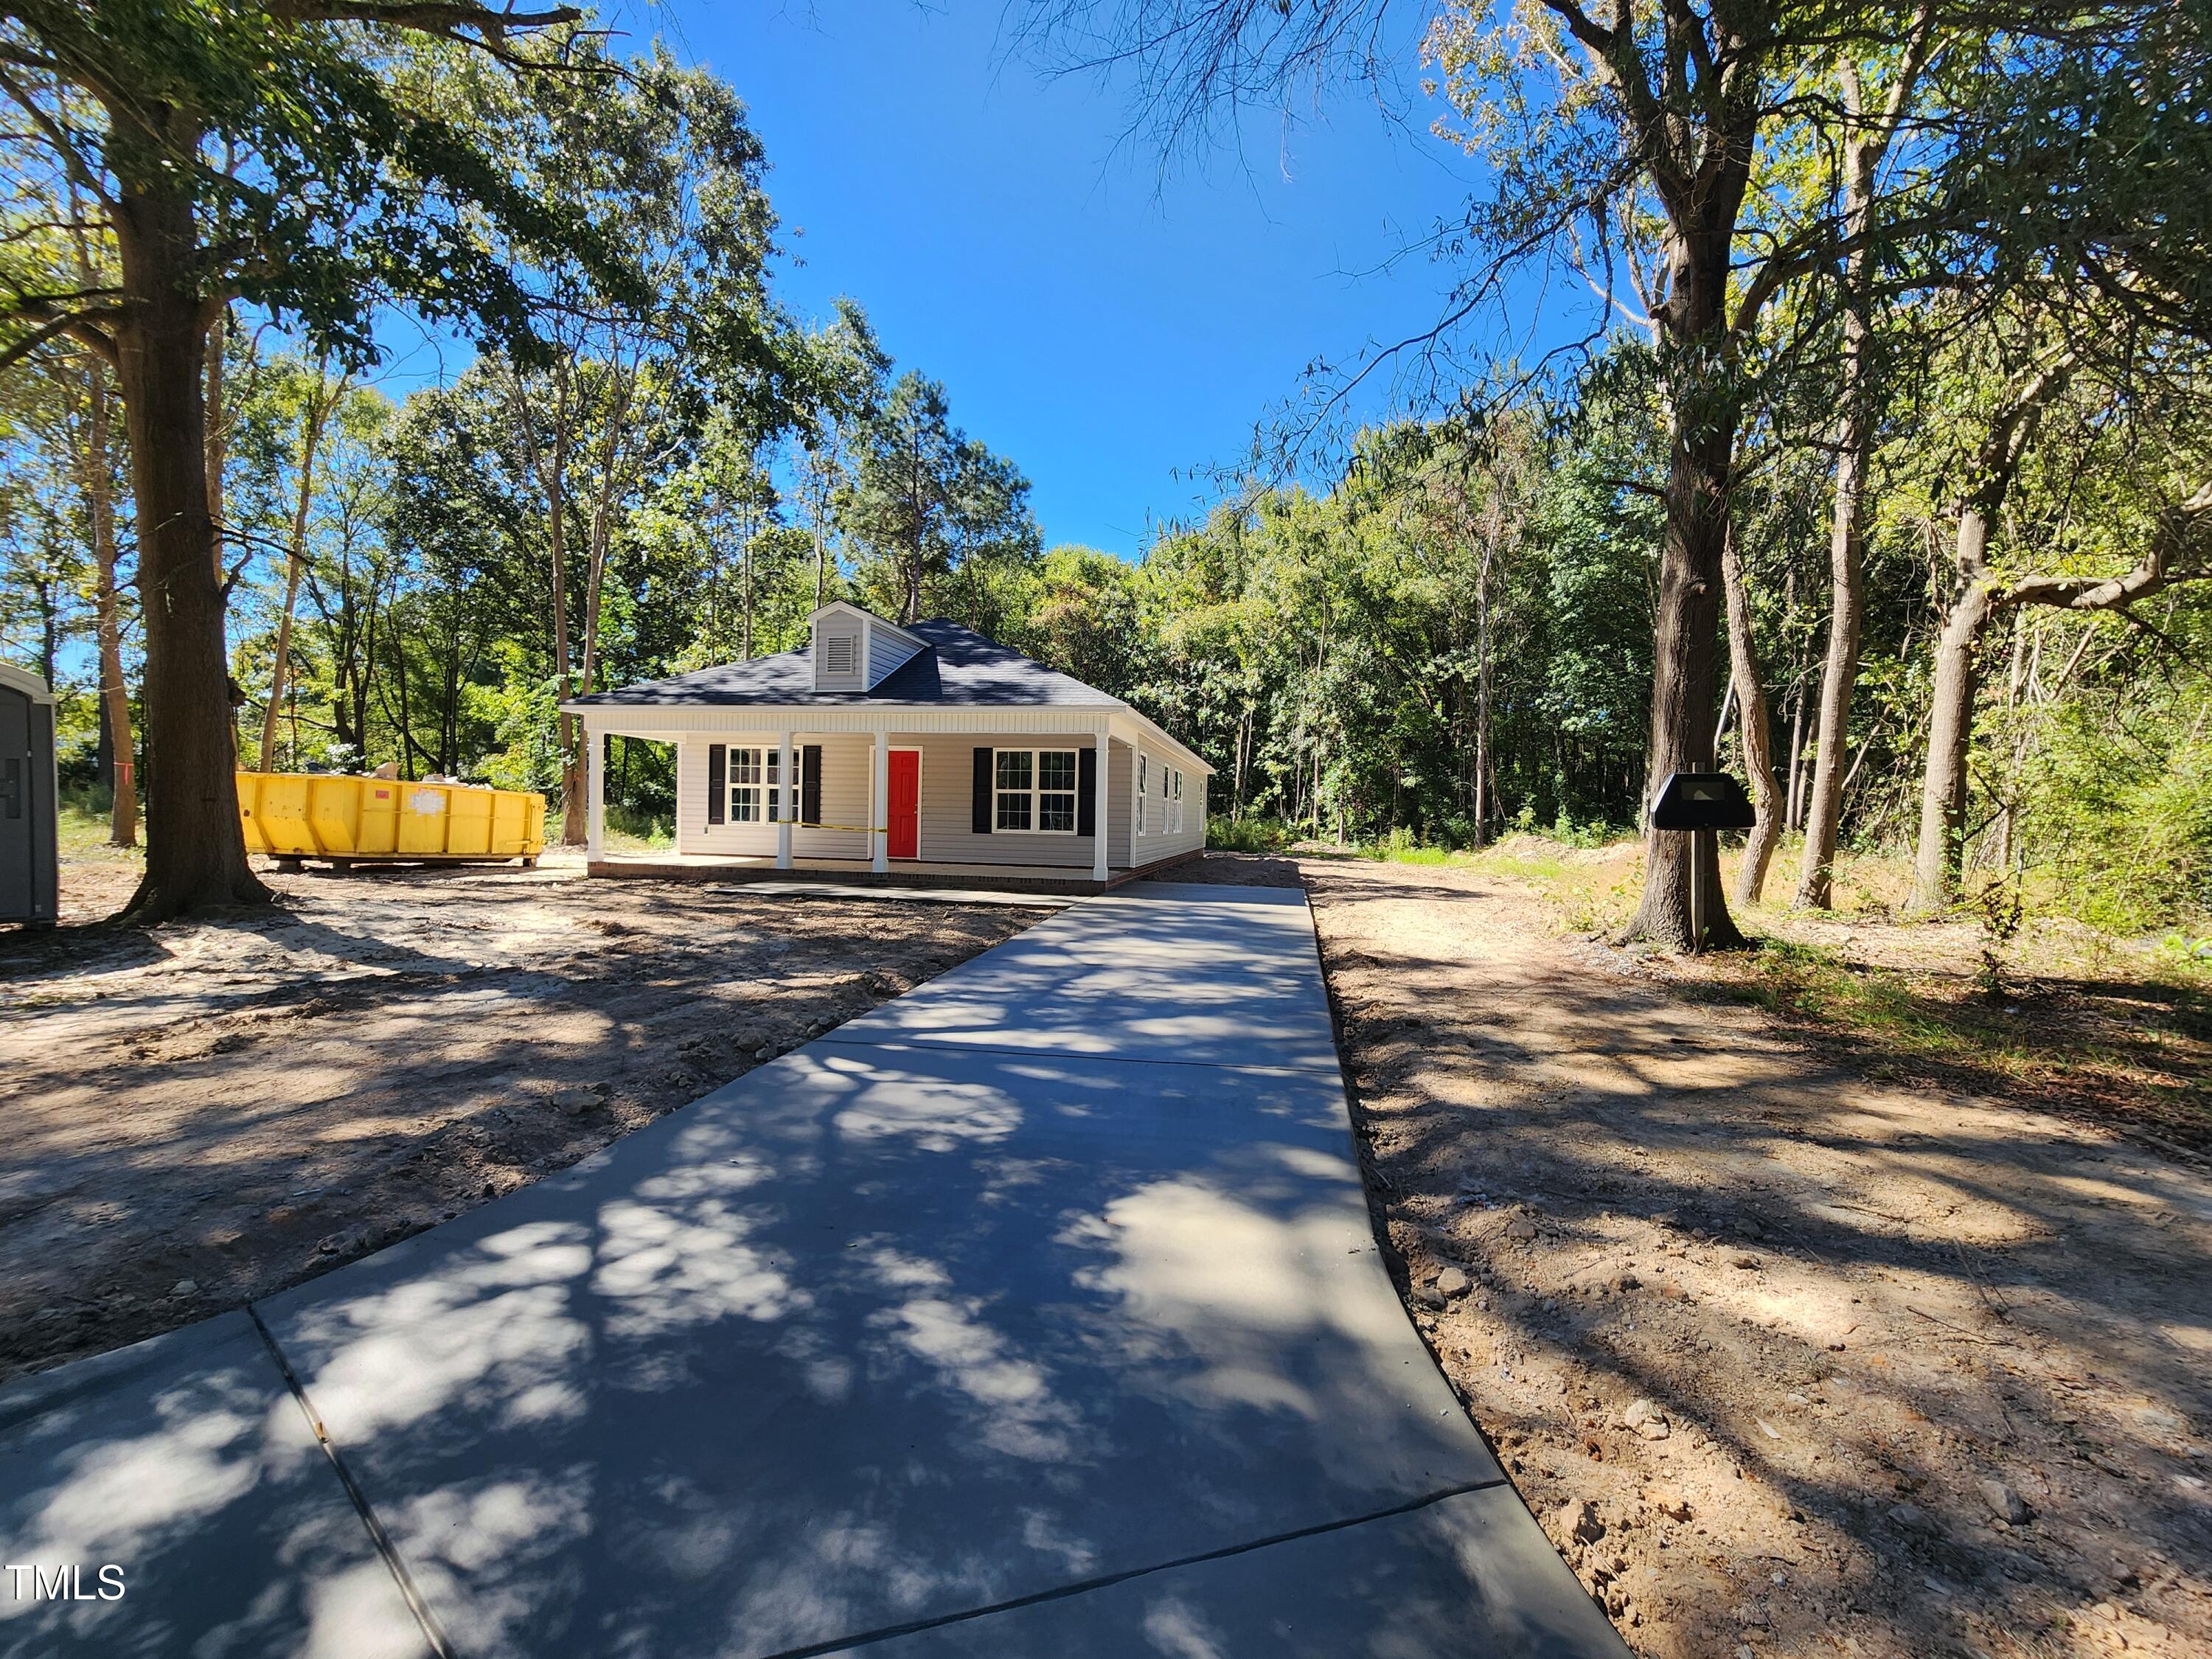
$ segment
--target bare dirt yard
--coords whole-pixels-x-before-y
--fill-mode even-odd
[[[1570,931],[1565,913],[1527,882],[1472,869],[1305,859],[1376,1218],[1419,1328],[1557,1545],[1641,1655],[1741,1656],[2212,1654],[2212,1171],[2175,1137],[2203,1117],[2212,1050],[2198,1010],[2089,986],[2020,992],[2014,1023],[2140,1024],[2142,1051],[2082,1039],[2108,1060],[2068,1069],[2032,1043],[1990,1046],[1978,1063],[1899,1016],[1846,1036],[1797,1012],[1765,968],[1637,958]],[[2166,1091],[2149,1115],[2122,1109],[2130,1092]],[[1250,866],[1280,879],[1285,860]]]
[[[0,937],[0,1380],[177,1327],[323,1272],[551,1172],[1032,924],[1052,907],[798,896],[757,886],[597,881],[555,860],[544,866],[285,876],[264,872],[283,908],[237,921]],[[88,922],[122,904],[137,872],[118,858],[64,864],[64,921]]]

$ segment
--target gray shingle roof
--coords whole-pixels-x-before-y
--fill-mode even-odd
[[[949,621],[929,621],[909,625],[903,631],[928,642],[927,647],[869,690],[817,690],[810,651],[803,649],[573,698],[574,704],[623,707],[846,705],[887,704],[962,707],[1122,707],[1119,700]]]

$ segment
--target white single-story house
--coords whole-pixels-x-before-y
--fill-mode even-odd
[[[1189,857],[1204,848],[1208,763],[1124,702],[947,621],[898,625],[841,601],[812,615],[810,647],[574,698],[561,707],[583,721],[590,758],[589,869],[593,875],[854,873],[910,881],[998,881],[1072,891],[1097,890]],[[677,748],[675,854],[608,858],[603,846],[605,738],[612,734],[668,743]]]

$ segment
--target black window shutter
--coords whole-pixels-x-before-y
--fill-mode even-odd
[[[802,749],[801,822],[811,824],[818,824],[822,822],[821,783],[822,745],[808,744]]]
[[[1079,750],[1079,785],[1076,831],[1079,836],[1089,836],[1096,833],[1097,780],[1097,752],[1094,744]]]
[[[711,744],[708,750],[708,784],[707,823],[711,825],[725,823],[727,803],[727,793],[726,786],[726,744]]]
[[[977,835],[993,833],[994,818],[994,749],[980,745],[973,750],[973,784],[971,810],[971,830]]]

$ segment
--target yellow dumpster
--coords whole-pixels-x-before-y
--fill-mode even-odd
[[[544,848],[545,801],[541,794],[442,781],[412,781],[370,776],[240,773],[236,775],[239,810],[246,847],[293,867],[311,858],[345,868],[357,863],[520,860],[532,865]]]

